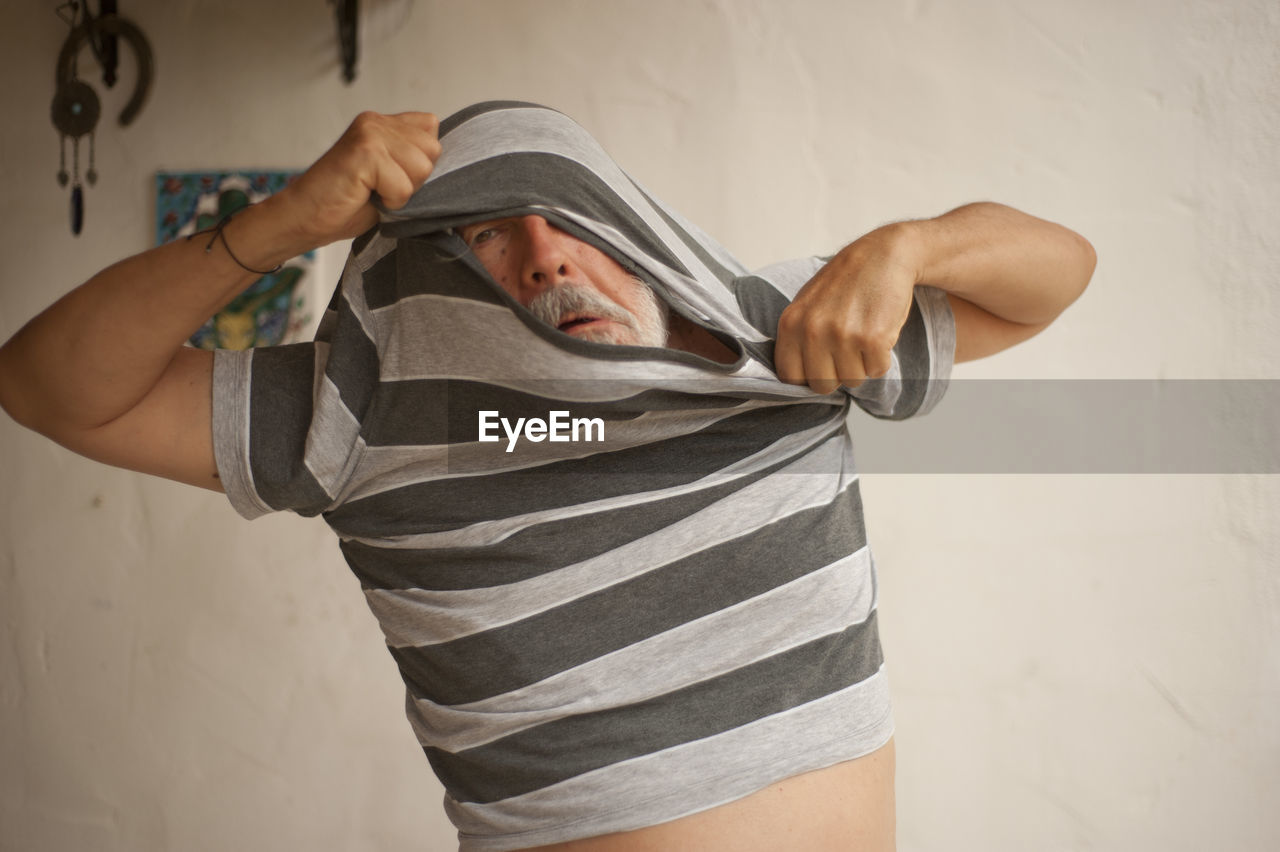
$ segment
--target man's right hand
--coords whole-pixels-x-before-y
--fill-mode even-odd
[[[378,223],[378,212],[370,200],[375,191],[387,208],[396,209],[407,203],[413,193],[427,180],[440,153],[437,116],[429,113],[408,112],[392,115],[364,112],[356,118],[336,143],[295,181],[270,199],[272,207],[289,223],[300,248],[297,253],[342,239],[353,238]]]

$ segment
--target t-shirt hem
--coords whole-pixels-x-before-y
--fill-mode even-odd
[[[891,706],[874,722],[856,731],[829,741],[828,746],[818,750],[811,764],[777,776],[752,770],[714,778],[692,788],[682,788],[665,794],[553,827],[497,836],[481,836],[459,833],[459,852],[513,852],[531,847],[646,828],[708,811],[744,798],[783,780],[826,768],[865,756],[884,746],[895,732]],[[696,806],[672,809],[670,813],[654,806],[668,801],[684,804],[694,800]],[[696,792],[725,788],[725,793],[699,800]]]

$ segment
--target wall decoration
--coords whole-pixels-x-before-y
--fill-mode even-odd
[[[89,149],[86,179],[90,186],[96,184],[97,174],[94,162],[95,130],[102,109],[94,89],[78,77],[78,60],[83,47],[89,45],[102,67],[104,84],[111,89],[117,80],[118,43],[121,38],[133,51],[137,73],[134,91],[118,118],[119,126],[125,127],[132,123],[146,101],[153,75],[153,60],[150,45],[141,30],[129,20],[116,15],[116,0],[100,0],[98,16],[94,16],[85,1],[69,0],[54,10],[72,28],[59,53],[55,78],[56,89],[51,108],[51,118],[60,138],[60,163],[57,179],[60,186],[71,185],[71,232],[77,236],[81,233],[84,219],[84,198],[80,175],[80,140],[87,135]],[[66,166],[66,139],[72,140],[72,172],[68,174]]]
[[[241,349],[295,342],[307,338],[314,318],[323,310],[315,252],[309,252],[286,262],[278,272],[262,276],[207,322],[189,339],[192,346],[205,349]],[[156,177],[157,245],[215,226],[222,217],[261,200],[285,186],[297,172],[159,172]]]

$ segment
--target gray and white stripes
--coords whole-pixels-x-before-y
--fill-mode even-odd
[[[859,756],[882,744],[893,729],[875,624],[875,580],[845,421],[850,394],[821,395],[777,381],[770,360],[778,313],[822,262],[808,258],[749,274],[721,248],[635,185],[581,128],[558,112],[526,104],[488,103],[466,109],[442,123],[443,154],[431,179],[406,207],[358,242],[315,344],[218,355],[215,371],[215,439],[219,468],[232,503],[249,518],[279,508],[326,516],[362,586],[407,684],[409,720],[449,795],[445,804],[466,849],[512,849],[655,824],[746,795],[782,778]],[[451,230],[467,222],[530,212],[592,244],[647,281],[677,311],[723,339],[739,357],[734,364],[718,364],[681,351],[580,342],[539,322],[493,283]],[[889,376],[859,389],[853,400],[876,416],[899,418],[921,413],[937,402],[950,368],[952,323],[942,294],[920,287]],[[476,440],[480,409],[540,418],[557,409],[605,422],[601,443],[522,443],[513,450]]]

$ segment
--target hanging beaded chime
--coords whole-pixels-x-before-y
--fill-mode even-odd
[[[83,224],[83,189],[80,181],[79,162],[79,143],[82,136],[89,135],[89,167],[85,177],[91,186],[96,183],[97,173],[94,164],[94,131],[100,112],[99,101],[92,88],[78,80],[64,82],[55,95],[52,107],[52,120],[60,135],[60,167],[57,177],[60,186],[67,187],[69,180],[66,165],[66,141],[69,136],[72,140],[71,209],[71,230],[76,236],[81,232]]]
[[[116,39],[122,39],[130,45],[136,57],[137,80],[133,94],[119,115],[119,124],[123,127],[131,123],[141,109],[149,90],[153,69],[150,45],[139,29],[129,21],[115,14],[116,3],[112,0],[101,0],[97,17],[90,13],[85,2],[62,3],[57,12],[73,28],[60,52],[56,73],[56,89],[51,108],[51,119],[60,136],[60,166],[57,176],[60,187],[71,185],[71,231],[78,236],[84,223],[84,195],[80,177],[80,139],[88,135],[88,168],[85,177],[91,187],[98,177],[94,163],[95,129],[102,109],[94,89],[77,77],[77,56],[85,44],[91,45],[104,70],[104,80],[110,88],[116,81]],[[72,144],[72,172],[68,174],[66,166],[66,142],[69,137]],[[62,15],[63,10],[70,10],[70,20]]]

